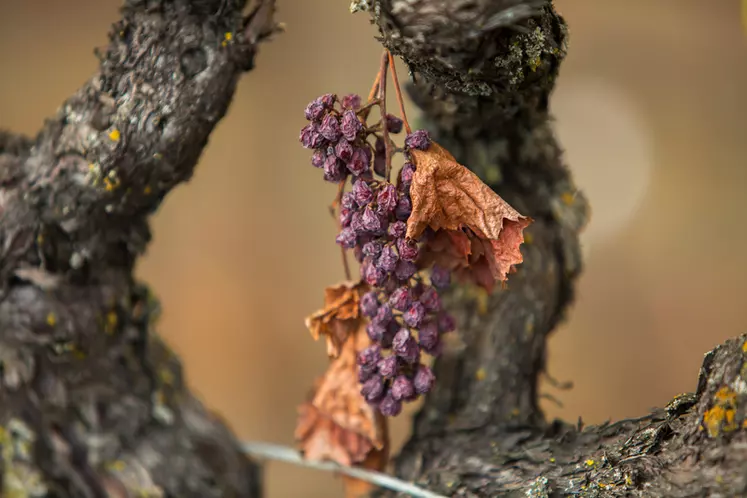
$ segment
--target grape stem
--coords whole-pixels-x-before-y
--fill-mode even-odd
[[[334,462],[324,461],[313,461],[304,459],[300,452],[290,447],[270,443],[254,441],[246,441],[241,444],[242,452],[257,458],[279,461],[324,471],[330,471],[367,482],[399,493],[403,493],[415,498],[447,498],[419,487],[413,484],[383,473],[372,471],[357,467],[342,466]]]
[[[407,135],[411,134],[412,130],[406,116],[403,98],[397,75],[394,59],[390,51],[387,50],[386,52],[388,56],[388,63],[391,70],[395,93],[397,98],[398,103],[400,112],[404,123]]]
[[[388,135],[388,128],[386,106],[386,99],[387,71],[389,63],[389,53],[386,49],[382,55],[382,56],[379,74],[380,74],[380,79],[378,96],[380,103],[381,116],[383,132],[383,137],[385,145],[385,151],[386,181],[390,183],[391,161],[391,146]]]

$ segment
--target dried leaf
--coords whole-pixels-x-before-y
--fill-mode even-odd
[[[531,219],[521,215],[485,184],[472,172],[458,163],[450,153],[433,141],[427,150],[410,150],[412,160],[416,167],[411,186],[412,212],[408,221],[407,237],[418,238],[428,226],[436,231],[436,238],[430,242],[427,250],[442,254],[433,257],[447,258],[448,267],[463,273],[469,268],[470,278],[490,291],[496,281],[505,281],[507,275],[513,266],[524,261],[519,248],[523,240],[523,230],[531,223]],[[452,248],[446,248],[446,239],[439,232],[445,233]]]
[[[326,337],[328,355],[333,358],[339,356],[341,346],[347,339],[352,334],[360,327],[361,319],[359,312],[360,296],[367,290],[365,284],[361,283],[345,282],[325,289],[325,299],[324,308],[306,318],[305,323],[313,338],[317,341],[321,335]]]
[[[312,460],[331,460],[346,466],[357,465],[376,470],[382,470],[386,464],[388,456],[388,436],[386,419],[366,402],[360,393],[360,387],[357,376],[356,356],[358,352],[371,344],[365,331],[365,327],[361,326],[351,340],[346,341],[342,346],[339,356],[333,360],[324,376],[318,381],[316,390],[311,400],[300,407],[295,436],[299,441],[305,458]],[[360,489],[356,482],[352,487],[351,493]]]

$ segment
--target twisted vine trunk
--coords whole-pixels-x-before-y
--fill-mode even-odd
[[[15,497],[73,497],[128,496],[179,497],[260,496],[257,467],[242,455],[232,434],[191,395],[183,383],[179,362],[153,332],[152,323],[158,307],[146,288],[133,281],[133,264],[150,239],[147,219],[170,189],[189,178],[214,127],[227,111],[240,75],[251,67],[258,43],[273,31],[274,0],[260,0],[248,18],[243,16],[244,1],[204,0],[176,0],[157,2],[125,0],[121,21],[112,27],[109,46],[100,54],[100,70],[50,118],[34,140],[3,133],[0,137],[0,426],[2,496]]]
[[[236,440],[222,422],[209,414],[184,386],[178,360],[152,331],[159,307],[146,288],[133,280],[132,267],[150,238],[147,219],[171,188],[189,178],[213,128],[226,112],[240,74],[251,68],[258,43],[274,31],[272,0],[257,0],[249,17],[242,16],[243,0],[125,0],[122,21],[114,26],[99,72],[62,106],[34,140],[0,132],[0,477],[3,496],[60,496],[259,497],[260,483],[256,466],[240,454]],[[574,281],[582,266],[577,235],[588,215],[585,198],[575,189],[548,121],[548,101],[568,44],[565,24],[548,0],[357,0],[355,6],[370,10],[386,47],[405,58],[415,77],[409,89],[434,137],[520,211],[536,220],[528,231],[524,263],[510,280],[509,290],[492,294],[484,310],[467,289],[457,289],[450,297],[451,308],[459,318],[463,346],[437,361],[438,385],[416,418],[413,436],[396,460],[396,474],[448,496],[741,496],[747,494],[747,448],[744,430],[747,377],[745,337],[731,340],[706,356],[694,391],[641,418],[584,428],[545,419],[538,406],[537,381],[544,368],[547,338],[572,299]]]
[[[584,428],[557,421],[546,421],[538,405],[538,378],[545,368],[546,341],[573,298],[574,282],[582,267],[578,235],[588,217],[588,203],[574,185],[549,121],[548,102],[569,42],[566,24],[549,1],[495,0],[379,0],[370,8],[384,45],[404,58],[413,75],[409,94],[423,111],[424,127],[462,163],[470,167],[520,212],[536,220],[526,231],[525,261],[511,277],[507,290],[490,295],[486,308],[466,289],[457,289],[450,297],[450,309],[457,315],[462,346],[436,361],[437,385],[415,420],[413,436],[396,459],[396,474],[447,496],[484,497],[509,496],[744,496],[747,492],[747,454],[744,403],[747,399],[747,348],[744,337],[728,342],[706,356],[695,393],[680,396],[663,408],[637,419]]]

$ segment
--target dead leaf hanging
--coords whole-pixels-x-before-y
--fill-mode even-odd
[[[360,327],[361,319],[359,308],[360,297],[367,289],[364,283],[344,282],[325,289],[325,297],[324,308],[306,318],[305,323],[313,338],[317,340],[322,336],[326,337],[328,355],[333,358],[339,355],[341,346],[347,339],[352,334]]]
[[[318,380],[312,399],[299,407],[299,417],[295,433],[305,457],[311,460],[331,460],[345,466],[357,465],[374,470],[382,470],[386,465],[388,458],[388,435],[386,418],[366,402],[361,394],[358,380],[356,359],[358,352],[369,346],[370,341],[364,327],[360,327],[352,337],[342,345],[339,356],[331,362],[324,376]],[[346,480],[349,496],[359,495],[366,486],[354,480]]]
[[[521,215],[484,183],[471,171],[457,162],[451,154],[433,141],[427,150],[410,149],[411,158],[416,167],[411,186],[412,211],[407,224],[407,237],[418,238],[428,226],[435,230],[440,249],[434,248],[436,252],[446,252],[450,255],[449,268],[456,270],[472,267],[475,282],[490,291],[496,281],[504,281],[513,266],[524,261],[519,248],[523,240],[523,231],[533,220]],[[445,238],[439,232],[446,233],[453,248],[444,251]],[[489,277],[485,274],[484,269],[489,270]],[[467,264],[462,263],[463,257]]]

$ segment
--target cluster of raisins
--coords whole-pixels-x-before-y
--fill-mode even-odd
[[[449,272],[436,266],[430,268],[430,284],[423,278],[420,254],[423,241],[406,238],[407,221],[412,211],[410,188],[416,168],[412,162],[406,161],[398,173],[395,185],[386,179],[386,149],[382,132],[385,125],[389,133],[396,134],[402,131],[403,122],[392,114],[370,127],[366,122],[368,111],[358,95],[348,95],[339,102],[335,95],[326,94],[311,102],[306,109],[306,118],[311,122],[301,130],[300,140],[306,148],[314,149],[312,164],[324,170],[324,179],[337,183],[346,182],[350,175],[352,188],[341,197],[339,215],[341,229],[336,242],[353,253],[360,264],[361,278],[373,289],[361,297],[361,313],[368,318],[367,332],[374,345],[359,353],[358,362],[362,396],[385,416],[394,416],[400,413],[403,402],[412,401],[432,388],[435,378],[430,368],[421,363],[421,353],[437,356],[441,350],[441,335],[454,330],[454,320],[442,307],[438,291],[450,284]],[[406,158],[410,149],[426,150],[431,144],[427,131],[419,130],[406,136],[404,151]]]

